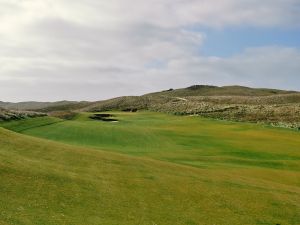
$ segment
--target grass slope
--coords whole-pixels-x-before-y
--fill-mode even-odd
[[[126,224],[146,225],[158,224],[171,225],[178,224],[187,225],[202,224],[239,224],[243,225],[264,224],[290,224],[295,225],[299,223],[298,213],[300,198],[300,191],[292,178],[299,180],[299,176],[284,170],[276,183],[266,178],[277,174],[273,171],[266,171],[264,179],[254,179],[245,168],[240,171],[229,169],[199,169],[140,158],[136,158],[83,148],[79,148],[15,134],[6,130],[0,129],[0,157],[1,194],[0,203],[0,224],[79,224],[105,224],[109,225]]]
[[[175,116],[159,113],[146,112],[132,113],[124,113],[116,112],[115,114],[120,121],[119,123],[111,123],[96,121],[89,118],[91,114],[87,113],[80,114],[72,120],[63,120],[50,117],[46,117],[3,123],[2,126],[11,130],[34,136],[75,145],[98,148],[138,156],[145,156],[168,161],[203,167],[215,165],[220,167],[224,164],[227,166],[257,166],[286,169],[293,168],[300,171],[300,166],[296,160],[300,160],[300,133],[283,129],[274,129],[254,124],[228,122],[205,119],[199,117],[187,116]]]

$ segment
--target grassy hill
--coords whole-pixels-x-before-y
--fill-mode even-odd
[[[92,103],[86,106],[83,110],[90,111],[98,111],[120,109],[132,108],[143,109],[155,109],[156,106],[171,102],[173,103],[182,101],[193,100],[195,104],[203,102],[209,103],[220,104],[277,104],[300,103],[300,93],[293,91],[287,91],[272,89],[261,89],[238,86],[227,86],[221,87],[202,85],[195,85],[190,87],[181,89],[172,89],[160,92],[151,93],[141,96],[125,96]]]
[[[277,90],[273,89],[255,89],[246,87],[234,86],[219,87],[211,86],[197,85],[182,89],[170,90],[139,96],[131,96],[121,97],[93,103],[80,110],[83,111],[131,110],[129,109],[146,110],[164,112],[180,115],[200,115],[206,117],[236,121],[240,121],[260,123],[264,123],[277,126],[300,129],[300,93],[298,92]]]
[[[221,87],[205,85],[194,85],[188,88],[176,89],[172,89],[164,91],[154,93],[150,93],[142,96],[126,96],[112,99],[104,101],[92,102],[83,101],[79,102],[75,101],[42,102],[33,102],[35,101],[14,103],[8,102],[0,102],[0,108],[12,110],[28,110],[48,112],[52,111],[75,110],[87,107],[87,108],[91,108],[105,104],[108,109],[117,108],[117,106],[123,107],[132,106],[130,107],[145,108],[150,104],[161,103],[175,97],[200,96],[247,96],[245,97],[254,96],[265,96],[278,95],[295,94],[299,94],[299,92],[291,91],[287,91],[274,89],[256,88],[252,88],[240,86],[227,86]]]
[[[299,133],[283,129],[270,128],[252,124],[224,122],[188,116],[180,117],[157,113],[141,112],[139,113],[114,113],[117,123],[100,122],[89,118],[91,114],[83,113],[70,120],[47,117],[35,118],[17,121],[1,123],[2,127],[23,133],[19,134],[0,128],[0,172],[1,176],[0,189],[0,224],[112,224],[125,224],[150,225],[154,224],[175,225],[217,224],[228,225],[280,224],[295,225],[300,223],[299,211],[300,207],[300,142]],[[28,137],[22,134],[44,138]]]
[[[51,103],[47,102],[0,103],[0,107],[4,107],[7,109],[38,111],[63,118],[69,117],[73,117],[74,112],[97,112],[115,110],[126,111],[147,110],[174,114],[179,115],[197,115],[217,119],[245,122],[263,123],[276,126],[292,128],[300,130],[300,92],[271,89],[242,87],[243,86],[226,86],[222,87],[203,85],[195,85],[187,88],[177,89],[171,89],[164,91],[138,96],[126,96],[95,102],[72,102],[64,101]]]
[[[252,88],[241,86],[224,86],[222,87],[206,85],[194,85],[189,87],[180,89],[174,89],[176,90],[171,89],[162,92],[152,93],[148,95],[161,95],[173,97],[199,96],[266,96],[280,94],[290,94],[297,93],[294,91],[287,91],[274,89],[258,88]]]

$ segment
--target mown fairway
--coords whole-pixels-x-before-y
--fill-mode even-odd
[[[139,113],[113,113],[120,122],[116,123],[101,122],[89,119],[89,114],[81,114],[69,121],[48,117],[31,119],[0,124],[5,128],[24,134],[38,137],[30,137],[12,132],[5,129],[0,129],[0,224],[55,224],[154,225],[184,224],[191,225],[233,225],[274,224],[300,225],[300,133],[290,130],[270,128],[252,124],[223,122],[195,117],[182,117],[156,113],[141,112]],[[50,139],[55,141],[42,140],[38,138]]]

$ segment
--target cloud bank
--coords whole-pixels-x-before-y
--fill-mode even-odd
[[[201,28],[222,29],[235,26],[249,26],[267,28],[299,29],[300,13],[300,5],[298,0],[267,0],[263,1],[249,0],[225,0],[221,1],[195,0],[106,0],[46,0],[42,1],[32,0],[0,0],[0,92],[1,100],[17,101],[32,100],[97,100],[122,95],[135,95],[162,89],[182,87],[200,83],[222,85],[239,84],[243,85],[292,89],[300,90],[300,51],[296,48],[280,46],[248,47],[243,52],[226,58],[214,57],[205,57],[200,53],[207,37]]]

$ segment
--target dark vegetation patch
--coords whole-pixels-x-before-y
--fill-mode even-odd
[[[162,92],[169,92],[174,90],[175,89],[171,88],[167,90],[163,90]]]
[[[192,90],[196,90],[208,88],[218,88],[216,86],[206,85],[194,85],[189,87],[186,89]]]
[[[118,120],[113,118],[111,118],[115,116],[111,114],[98,113],[96,114],[95,114],[89,117],[90,119],[102,121],[109,122],[118,122]]]
[[[126,108],[121,111],[125,112],[136,112],[139,110],[136,108]]]

